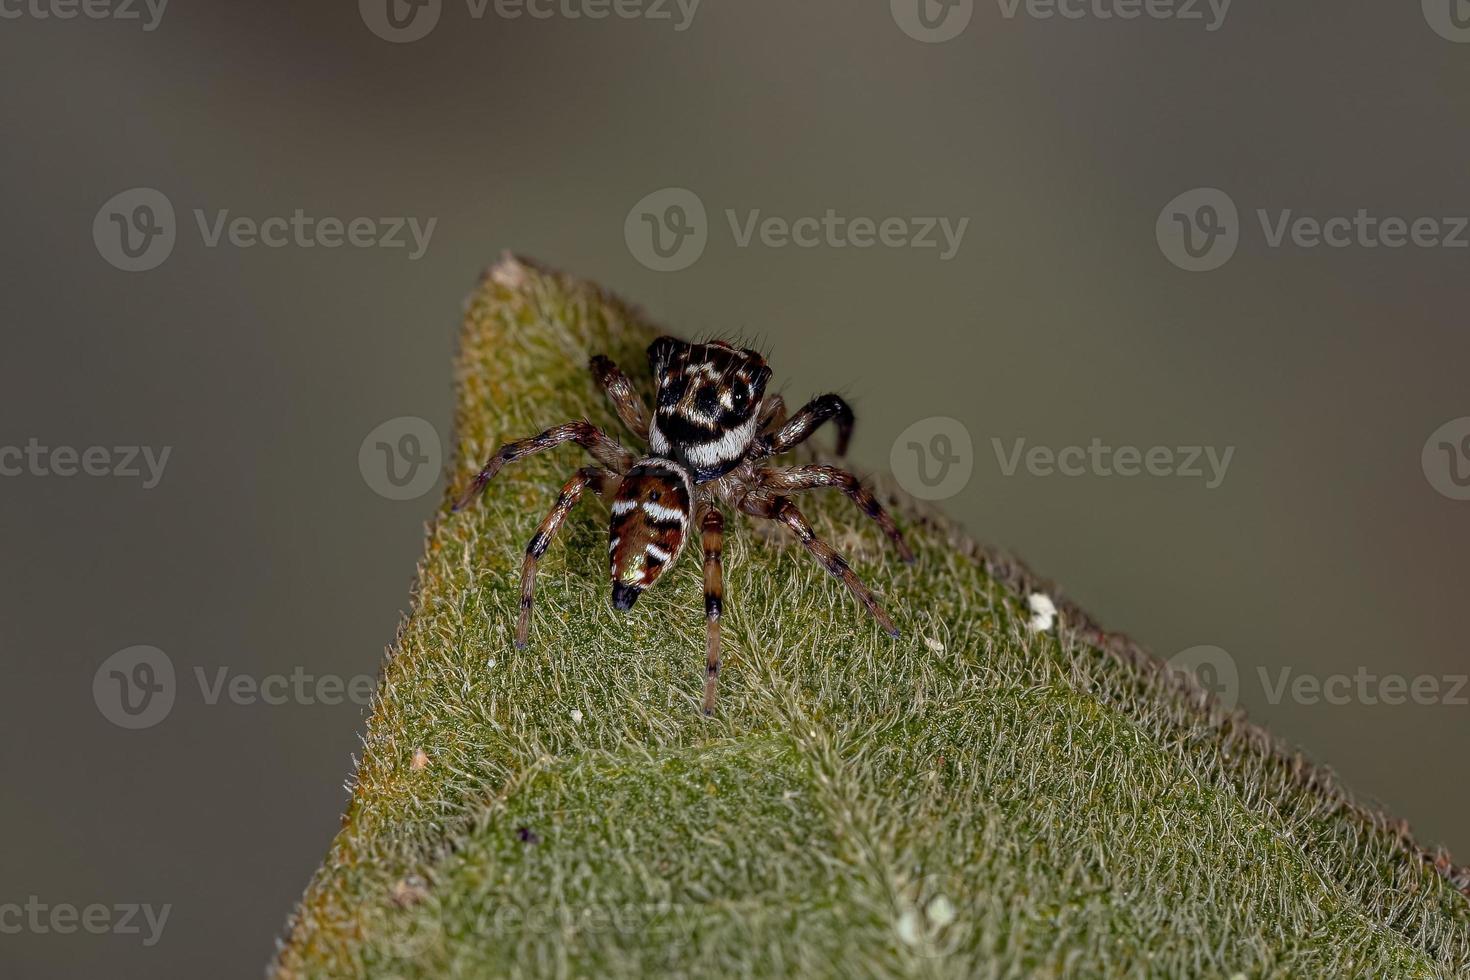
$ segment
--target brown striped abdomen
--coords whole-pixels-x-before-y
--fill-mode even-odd
[[[613,605],[620,609],[629,609],[642,591],[652,585],[663,571],[674,563],[682,549],[691,518],[692,488],[689,474],[677,464],[660,457],[645,457],[629,470],[614,496],[609,534],[610,570],[613,586]]]

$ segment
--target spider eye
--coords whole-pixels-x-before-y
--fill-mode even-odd
[[[677,403],[682,397],[688,386],[688,380],[682,377],[668,380],[659,390],[658,401],[661,406],[670,407]]]
[[[718,395],[713,387],[704,387],[697,394],[695,403],[697,410],[706,415],[713,414],[717,408],[718,400]]]

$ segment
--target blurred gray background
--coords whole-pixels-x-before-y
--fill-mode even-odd
[[[605,283],[678,332],[758,335],[791,402],[836,388],[857,406],[856,463],[873,473],[933,442],[935,417],[953,418],[972,443],[970,478],[940,503],[982,539],[1012,548],[1101,619],[1167,657],[1207,644],[1227,651],[1239,683],[1214,675],[1257,718],[1468,862],[1470,789],[1457,768],[1470,749],[1464,643],[1470,503],[1459,499],[1469,454],[1470,404],[1464,312],[1470,248],[1349,238],[1340,248],[1269,239],[1279,216],[1432,218],[1444,238],[1470,210],[1470,37],[1444,4],[1296,5],[1238,0],[1223,13],[1192,1],[1169,17],[1042,17],[1051,7],[918,2],[661,2],[612,8],[577,0],[537,8],[399,3],[395,29],[381,0],[313,4],[193,2],[88,8],[117,15],[95,20],[62,0],[0,1],[0,191],[4,205],[0,439],[0,642],[3,646],[0,973],[29,977],[256,976],[336,827],[364,715],[361,706],[209,696],[196,679],[373,675],[402,611],[438,488],[398,501],[358,458],[367,435],[392,418],[420,417],[448,439],[451,359],[462,299],[483,267],[507,247]],[[727,218],[820,216],[969,219],[956,254],[905,244],[742,245]],[[423,255],[410,248],[209,245],[194,211],[206,218],[372,218],[363,240],[392,229],[379,218],[437,220]],[[1085,446],[1235,448],[1225,477],[1058,475],[1002,465],[1013,448]],[[122,728],[103,709],[114,654],[142,644],[164,652],[177,675],[172,710],[150,727]],[[703,254],[676,272],[646,266],[639,201],[668,188],[687,188],[706,209]],[[1271,693],[1283,670],[1321,680],[1361,672],[1435,680],[1429,703],[1389,704],[1356,681],[1344,703]],[[108,906],[94,934],[25,923],[5,905]],[[1228,259],[1190,259],[1167,231],[1214,215]],[[124,474],[124,446],[171,450],[156,487]],[[141,235],[167,216],[139,210],[132,188],[152,188],[174,208],[174,241]],[[170,908],[157,938],[116,928],[127,904]],[[60,476],[92,447],[99,476]],[[120,253],[124,226],[143,257]],[[150,681],[129,661],[116,677]]]

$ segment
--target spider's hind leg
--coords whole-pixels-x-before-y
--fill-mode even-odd
[[[839,489],[876,523],[893,544],[904,562],[913,564],[915,557],[892,518],[868,489],[851,473],[833,466],[814,464],[781,468],[762,468],[755,473],[759,484],[780,493],[797,492],[828,487]]]
[[[566,483],[552,508],[540,525],[527,547],[522,570],[518,624],[515,636],[515,647],[526,647],[538,564],[559,528],[590,484],[599,496],[609,496],[616,488],[619,478],[612,472],[594,467],[586,467],[581,469]]]
[[[800,510],[786,497],[766,497],[753,493],[746,497],[741,507],[747,514],[774,520],[789,528],[811,555],[846,586],[890,636],[898,637],[900,632],[869,589],[851,569],[845,559],[817,535]]]
[[[721,654],[721,642],[720,623],[723,606],[722,550],[724,519],[717,505],[708,502],[704,508],[701,519],[702,543],[704,558],[704,591],[707,628],[707,660],[703,707],[704,713],[709,716],[714,712]]]

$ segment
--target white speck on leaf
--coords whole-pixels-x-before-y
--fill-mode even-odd
[[[1036,592],[1029,595],[1028,604],[1033,614],[1032,618],[1027,625],[1032,632],[1045,632],[1051,629],[1057,614],[1057,610],[1051,598],[1044,593]]]
[[[936,639],[928,637],[924,637],[924,642],[930,651],[936,653],[940,653],[944,652],[945,648],[943,643]]]
[[[919,915],[916,909],[908,909],[899,918],[896,929],[899,937],[906,945],[917,946],[921,940]]]
[[[939,895],[930,902],[926,909],[926,916],[936,927],[942,928],[953,922],[957,914],[953,905],[944,895]]]
[[[583,719],[583,712],[579,709],[573,709],[570,713],[570,717],[574,723],[581,723]]]

